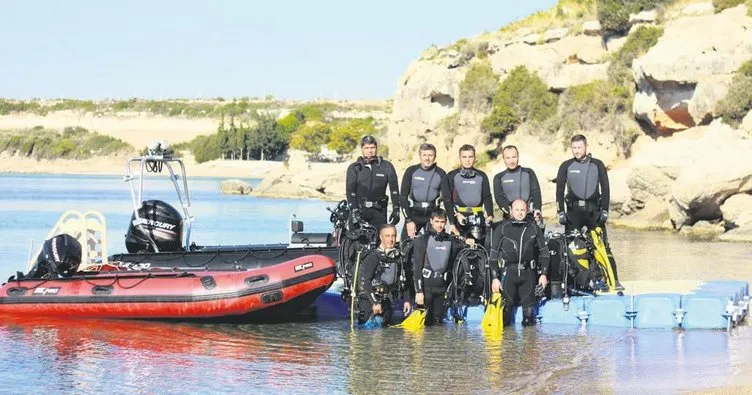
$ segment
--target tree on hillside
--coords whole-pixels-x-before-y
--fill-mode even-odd
[[[257,152],[259,160],[264,160],[281,154],[287,147],[288,141],[283,132],[278,128],[278,124],[275,117],[267,113],[262,113],[256,112],[253,117],[256,121],[256,125],[251,134],[251,148],[253,152]]]
[[[376,133],[373,117],[363,119],[357,119],[337,124],[332,128],[327,147],[341,155],[352,152],[357,146],[361,137],[367,135],[372,135]]]

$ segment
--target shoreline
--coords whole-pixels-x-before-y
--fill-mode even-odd
[[[38,160],[30,158],[0,156],[0,175],[46,174],[51,175],[102,175],[123,176],[125,172],[125,162],[130,156],[99,157],[82,160],[61,159],[49,160]],[[244,179],[262,179],[271,173],[284,167],[283,162],[267,161],[244,161],[216,160],[198,164],[190,154],[180,157],[185,165],[187,177],[201,177],[221,179],[239,178]]]

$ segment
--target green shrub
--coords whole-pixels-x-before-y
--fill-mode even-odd
[[[639,13],[640,11],[658,8],[670,4],[675,0],[598,0],[597,5],[597,11],[598,19],[605,31],[617,33],[626,33],[629,29],[629,15]]]
[[[24,130],[7,131],[0,133],[0,152],[4,151],[9,153],[39,159],[49,159],[66,158],[83,159],[95,156],[132,152],[133,148],[128,144],[120,140],[107,136],[103,136],[96,133],[92,133],[83,128],[77,127],[68,127],[61,133],[51,130],[47,130],[36,128]]]
[[[481,61],[472,63],[459,86],[460,90],[459,104],[460,110],[486,110],[491,103],[493,96],[498,86],[499,78],[493,71],[490,62],[486,61]]]
[[[641,26],[628,36],[627,41],[617,52],[613,54],[611,63],[607,72],[609,79],[612,83],[624,86],[634,90],[634,79],[631,67],[634,59],[644,54],[657,43],[664,31],[662,27],[650,26]]]
[[[564,145],[568,146],[572,132],[584,130],[600,130],[611,134],[618,148],[618,153],[627,156],[631,146],[638,135],[638,128],[631,114],[631,105],[633,94],[633,88],[617,84],[611,81],[595,81],[588,84],[573,86],[564,91],[559,98],[559,109],[556,117],[549,122],[544,129],[552,136],[563,129]]]
[[[752,61],[748,61],[743,64],[734,76],[731,83],[732,89],[730,89],[725,97],[718,103],[717,107],[718,115],[727,123],[735,127],[741,124],[744,117],[748,112],[752,110]]]
[[[331,133],[331,129],[330,125],[319,123],[312,124],[307,124],[292,134],[290,141],[290,146],[295,149],[303,150],[307,152],[317,154],[321,152],[321,147],[329,142]]]
[[[715,13],[721,12],[723,10],[729,8],[735,7],[741,4],[745,4],[745,0],[713,0],[712,3],[713,4]]]
[[[277,127],[280,132],[288,138],[301,126],[303,119],[302,115],[297,112],[291,112],[277,122]]]
[[[523,121],[530,122],[542,122],[556,114],[557,102],[557,96],[548,90],[546,83],[535,73],[531,73],[523,66],[518,66],[512,70],[499,86],[493,98],[491,114],[482,121],[481,127],[489,136],[489,140],[496,138],[502,138],[516,129]]]
[[[373,118],[364,119],[357,119],[338,123],[333,126],[329,137],[328,148],[335,151],[339,154],[346,154],[352,152],[358,145],[361,137],[367,135],[372,135],[376,134],[376,129],[373,122]]]
[[[194,159],[199,163],[203,163],[212,160],[218,159],[222,157],[222,152],[218,143],[217,135],[206,136],[200,135],[193,139],[191,143]]]

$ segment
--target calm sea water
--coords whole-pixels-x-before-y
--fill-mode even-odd
[[[752,388],[748,357],[752,349],[752,328],[746,326],[729,333],[718,331],[661,331],[545,325],[534,328],[509,328],[500,339],[487,338],[478,328],[457,326],[435,327],[416,334],[396,329],[349,332],[349,322],[333,321],[254,325],[210,325],[143,322],[0,317],[0,392],[17,393],[35,391],[87,393],[160,393],[275,392],[354,393],[373,392],[528,393],[633,392],[666,393],[740,385]],[[86,176],[2,175],[0,179],[0,279],[26,269],[30,239],[37,248],[65,209],[100,210],[108,220],[108,253],[124,252],[124,237],[132,208],[127,186],[120,177]],[[190,179],[195,221],[191,239],[200,244],[234,244],[286,242],[289,217],[293,212],[305,222],[307,231],[330,231],[326,207],[334,204],[312,200],[284,200],[221,195],[218,179]],[[610,231],[622,279],[752,279],[752,244],[690,242],[671,234]],[[175,201],[171,184],[162,179],[147,181],[147,197]]]

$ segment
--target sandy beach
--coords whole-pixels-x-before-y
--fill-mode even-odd
[[[120,139],[130,144],[138,151],[154,140],[165,140],[174,144],[191,140],[198,135],[215,133],[219,120],[208,118],[186,118],[168,117],[136,113],[121,113],[111,116],[97,116],[91,113],[82,113],[71,111],[60,111],[43,116],[32,114],[13,114],[0,117],[0,130],[26,129],[41,126],[47,129],[62,130],[66,127],[73,126],[84,127],[90,131]],[[123,175],[126,156],[101,157],[82,160],[44,160],[0,154],[0,173],[97,174]],[[266,174],[283,166],[282,162],[262,161],[240,161],[218,160],[197,164],[191,154],[184,154],[184,159],[189,176],[228,178],[263,178]]]

